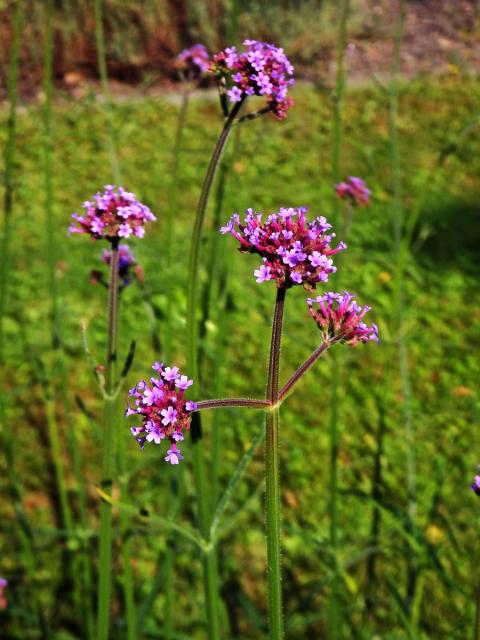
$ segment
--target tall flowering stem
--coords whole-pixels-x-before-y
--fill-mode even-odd
[[[110,493],[113,481],[114,455],[114,427],[116,415],[116,403],[114,392],[116,374],[119,300],[118,295],[119,260],[118,239],[111,239],[111,246],[108,315],[108,331],[107,354],[105,377],[104,436],[102,456],[102,476],[101,485],[103,490]],[[97,636],[99,640],[107,640],[109,633],[109,611],[111,587],[112,519],[111,505],[102,500],[100,511],[100,545],[99,568],[98,601],[98,623]]]
[[[187,361],[189,373],[194,379],[198,377],[199,352],[197,347],[199,326],[195,312],[197,304],[199,279],[200,247],[206,209],[214,178],[234,123],[243,120],[237,117],[248,96],[264,96],[268,107],[250,115],[252,119],[270,111],[279,119],[283,119],[292,103],[287,90],[293,83],[293,68],[281,48],[261,42],[247,40],[243,43],[247,50],[239,53],[233,46],[213,56],[209,70],[217,77],[221,105],[225,118],[224,125],[213,153],[203,185],[195,219],[189,260],[187,294]],[[200,446],[202,436],[200,416],[197,412],[193,418],[191,427],[194,471],[197,488],[199,526],[203,536],[208,540],[210,536],[211,507],[203,457]],[[219,636],[217,604],[218,592],[215,550],[204,552],[204,577],[209,640],[216,640]]]
[[[278,287],[277,293],[272,328],[267,387],[267,400],[272,406],[271,410],[266,413],[266,421],[265,425],[266,435],[265,473],[266,481],[266,525],[268,576],[269,617],[270,635],[271,640],[280,640],[283,636],[283,624],[280,559],[281,531],[279,467],[279,379],[281,336],[286,290]]]
[[[103,192],[96,193],[90,201],[85,201],[82,206],[83,212],[71,214],[74,221],[70,226],[70,233],[88,235],[95,240],[103,239],[109,242],[111,249],[108,255],[108,263],[110,267],[108,310],[108,333],[104,387],[102,389],[105,401],[102,461],[102,486],[105,492],[109,493],[113,482],[114,460],[114,444],[113,431],[116,418],[116,398],[118,394],[116,383],[119,300],[120,260],[125,258],[125,251],[120,246],[121,239],[133,236],[143,238],[145,231],[145,223],[157,220],[149,208],[138,201],[134,193],[126,191],[122,186],[106,185]],[[107,640],[109,627],[109,608],[111,585],[111,576],[112,515],[110,506],[105,500],[101,503],[100,520],[100,544],[97,640]],[[128,544],[124,544],[122,549],[124,564],[123,578],[127,613],[127,630],[128,638],[133,638],[134,625],[133,596]],[[119,449],[121,468],[125,466],[123,445]],[[124,531],[124,522],[121,521],[120,530]]]

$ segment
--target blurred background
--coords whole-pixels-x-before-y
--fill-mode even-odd
[[[320,361],[281,408],[284,596],[287,638],[401,639],[474,639],[480,597],[477,547],[480,501],[469,488],[480,460],[478,439],[479,253],[480,2],[464,0],[245,1],[77,0],[0,2],[0,126],[2,199],[1,332],[2,377],[0,483],[0,575],[8,580],[0,622],[2,639],[88,638],[88,623],[95,606],[102,405],[91,363],[104,361],[106,290],[90,276],[93,269],[106,273],[101,244],[67,234],[71,214],[105,184],[119,181],[158,215],[144,239],[130,244],[145,277],[121,291],[121,361],[135,339],[136,351],[125,389],[147,376],[156,358],[185,367],[186,267],[194,213],[206,167],[222,122],[213,81],[204,78],[191,94],[184,114],[181,146],[177,145],[183,91],[174,64],[180,50],[199,41],[212,53],[250,37],[281,45],[295,67],[294,105],[284,122],[265,116],[235,129],[212,192],[203,254],[213,270],[202,273],[204,291],[212,290],[213,305],[202,334],[203,375],[189,397],[263,396],[275,289],[252,278],[259,260],[233,251],[234,241],[215,232],[232,213],[250,207],[269,212],[281,206],[309,206],[310,216],[325,215],[348,245],[332,287],[353,291],[378,325],[382,343],[346,348]],[[135,509],[125,522],[116,511],[115,575],[111,638],[124,638],[126,625],[118,547],[121,536],[131,541],[137,638],[165,638],[165,616],[172,618],[172,638],[205,638],[201,565],[197,547],[180,537],[169,535],[152,518],[137,518],[139,508],[192,527],[196,520],[189,442],[181,468],[168,468],[157,446],[139,450],[122,417],[116,433],[128,456],[120,478]],[[226,511],[218,548],[224,637],[245,639],[265,636],[266,594],[262,446],[258,447]],[[260,413],[228,409],[205,414],[205,455],[221,461],[212,472],[213,501],[217,501],[263,423]],[[318,344],[319,337],[305,304],[305,292],[293,289],[287,301],[282,377],[286,379]],[[335,196],[334,184],[350,175],[363,177],[372,193],[369,207],[356,209],[347,230],[345,207]],[[172,238],[166,236],[168,214],[174,219]]]

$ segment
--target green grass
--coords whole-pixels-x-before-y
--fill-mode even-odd
[[[408,337],[412,418],[416,435],[418,528],[410,535],[407,524],[406,446],[403,428],[401,379],[395,369],[383,460],[382,526],[379,549],[369,547],[373,467],[386,348],[399,337],[391,321],[396,269],[391,217],[388,99],[378,88],[349,89],[345,95],[342,175],[362,175],[374,192],[372,206],[355,213],[340,280],[358,295],[359,302],[371,304],[384,342],[346,351],[343,365],[341,447],[339,453],[339,553],[342,571],[341,595],[345,637],[367,639],[376,633],[387,640],[408,637],[404,595],[406,555],[414,549],[423,596],[419,603],[421,637],[463,640],[473,629],[478,501],[467,488],[479,459],[475,423],[480,413],[474,392],[479,373],[478,357],[480,302],[478,291],[478,212],[480,159],[477,128],[458,138],[475,111],[478,86],[472,81],[448,78],[401,85],[398,125],[405,222],[422,202],[404,282],[405,304],[401,333]],[[37,369],[38,358],[51,356],[50,300],[45,277],[41,105],[25,104],[17,116],[17,143],[8,314],[4,321],[6,365],[9,387],[6,410],[16,441],[16,471],[22,482],[25,508],[35,527],[38,594],[51,628],[79,638],[80,621],[72,620],[72,591],[64,584],[59,595],[65,534],[58,530],[59,515],[52,478],[41,373]],[[186,267],[192,223],[199,187],[220,123],[215,103],[199,101],[190,106],[179,173],[178,206],[172,249],[174,269],[163,269],[171,155],[177,112],[170,104],[141,97],[110,106],[123,180],[159,217],[133,249],[146,274],[145,287],[160,321],[153,325],[141,291],[134,284],[121,294],[121,362],[133,338],[138,344],[127,387],[149,373],[157,341],[164,341],[161,318],[172,313],[174,363],[185,366]],[[105,289],[89,284],[89,270],[98,267],[102,246],[79,236],[66,237],[70,213],[112,177],[108,148],[109,122],[101,104],[88,95],[75,103],[65,96],[53,105],[52,129],[58,293],[62,300],[70,401],[88,492],[88,528],[79,535],[96,537],[98,506],[95,485],[100,479],[99,425],[102,410],[89,364],[83,352],[79,323],[86,320],[91,351],[102,362],[105,333]],[[287,638],[324,636],[332,564],[328,544],[328,415],[330,401],[328,354],[282,406],[281,454],[284,537],[283,565]],[[310,206],[311,215],[328,214],[335,207],[331,176],[331,105],[329,93],[298,86],[295,106],[283,124],[265,117],[244,127],[226,187],[223,219],[250,206],[266,211],[285,204]],[[259,452],[249,468],[226,515],[237,518],[219,544],[220,570],[232,628],[238,627],[237,638],[259,638],[265,622],[266,585],[262,493],[262,460]],[[232,238],[224,237],[228,248],[230,313],[224,363],[225,395],[263,397],[274,289],[254,282],[255,257],[237,254]],[[201,615],[203,604],[200,558],[194,545],[179,538],[176,545],[174,628],[180,637],[202,638]],[[168,477],[159,449],[150,445],[142,455],[124,423],[116,435],[126,441],[131,500],[161,515],[166,514]],[[0,572],[11,581],[6,622],[9,638],[35,638],[39,634],[25,622],[28,608],[20,598],[25,581],[11,504],[1,501],[2,553]],[[227,410],[215,417],[221,438],[220,493],[262,425],[261,413]],[[319,342],[317,331],[307,312],[304,292],[296,288],[287,296],[282,381],[287,378]],[[165,544],[164,532],[131,519],[135,599],[141,612]],[[366,557],[377,551],[378,586],[370,626],[362,625]],[[205,340],[204,388],[213,396],[215,345],[222,318],[212,314]],[[193,487],[190,444],[185,442],[184,498],[178,524],[192,524]],[[161,587],[144,627],[145,637],[161,637],[164,592]],[[67,484],[78,523],[75,483],[64,428],[61,433]],[[119,581],[114,594],[113,637],[123,637],[125,622]],[[205,414],[205,453],[209,456],[212,415]],[[5,143],[7,113],[1,112],[0,145]],[[437,153],[456,143],[460,142],[440,165]],[[65,424],[58,404],[59,424]]]

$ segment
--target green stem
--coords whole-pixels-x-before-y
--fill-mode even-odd
[[[110,276],[108,310],[108,331],[107,356],[105,379],[105,390],[106,394],[104,412],[104,428],[102,458],[102,477],[101,486],[104,492],[112,493],[114,462],[114,428],[116,417],[116,398],[112,396],[115,386],[117,354],[118,319],[118,268],[119,264],[118,241],[111,241]],[[102,500],[100,511],[100,542],[99,565],[98,602],[98,617],[97,636],[98,640],[108,640],[109,628],[109,614],[111,586],[112,520],[111,505]]]
[[[282,388],[279,393],[278,402],[281,403],[288,395],[299,380],[306,372],[328,349],[333,343],[332,341],[328,341],[321,344],[297,370]]]
[[[282,288],[277,290],[277,294],[272,329],[267,388],[267,401],[272,405],[272,409],[266,413],[266,420],[265,424],[266,436],[265,474],[266,480],[266,528],[268,575],[269,625],[269,634],[270,640],[280,640],[284,637],[282,606],[281,577],[281,508],[279,474],[279,409],[278,404],[279,392],[280,349],[284,307],[286,290]]]
[[[402,407],[404,432],[407,449],[406,471],[407,475],[407,520],[409,533],[414,534],[417,515],[416,486],[416,464],[415,439],[411,408],[411,389],[408,362],[408,344],[403,330],[405,298],[404,282],[405,274],[405,262],[409,251],[404,246],[404,217],[402,205],[401,169],[400,162],[398,125],[400,52],[404,31],[407,7],[407,0],[402,0],[395,38],[389,94],[390,140],[390,152],[392,172],[392,211],[395,253],[396,257],[396,316],[396,330],[398,337],[398,348],[399,370],[403,400]],[[407,611],[412,618],[418,574],[416,553],[408,552],[407,569],[406,600]]]
[[[333,577],[329,602],[329,633],[332,640],[338,640],[341,635],[340,600],[340,580],[338,568],[338,525],[337,516],[338,486],[339,407],[339,391],[341,382],[340,359],[339,353],[334,350],[332,357],[332,375],[331,382],[332,388],[329,436],[330,442],[330,495],[329,508],[330,530],[330,546],[333,559]],[[347,35],[347,24],[350,7],[350,0],[341,0],[340,19],[337,44],[336,83],[334,98],[332,162],[332,179],[334,184],[340,180],[340,158],[342,135],[342,113],[345,88],[344,59]],[[334,224],[339,225],[339,202],[336,198],[335,207]],[[334,284],[338,278],[332,278]]]
[[[189,374],[193,379],[198,380],[198,350],[197,345],[199,328],[196,313],[198,293],[200,257],[200,247],[206,210],[213,181],[232,128],[233,123],[242,103],[237,103],[225,122],[210,161],[202,188],[195,219],[190,250],[188,270],[187,299],[187,361]],[[208,540],[210,529],[211,508],[210,497],[202,448],[202,435],[200,415],[196,413],[193,417],[191,426],[192,446],[192,455],[196,487],[198,523],[202,536]],[[204,552],[202,557],[208,633],[209,640],[218,640],[219,636],[218,605],[218,588],[217,567],[215,551]]]
[[[247,398],[226,398],[224,399],[219,399],[205,400],[197,402],[197,410],[233,407],[246,407],[256,409],[264,409],[269,407],[271,403],[268,399],[264,400],[260,400]]]

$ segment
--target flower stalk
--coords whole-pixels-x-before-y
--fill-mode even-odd
[[[279,397],[279,379],[281,336],[286,290],[278,287],[273,320],[267,384],[267,401],[273,406],[272,410],[266,413],[265,428],[266,439],[265,446],[266,509],[266,527],[268,574],[269,623],[271,640],[280,640],[284,636],[283,624],[280,557],[281,551],[281,514],[279,474],[279,408],[277,404]]]
[[[278,398],[278,402],[281,403],[288,395],[299,380],[311,367],[328,349],[335,342],[331,341],[325,341],[315,350],[297,370],[280,390]]]
[[[104,491],[111,492],[113,482],[114,460],[114,427],[116,416],[116,395],[114,394],[116,374],[118,331],[118,310],[119,306],[118,287],[119,256],[118,249],[118,238],[111,239],[111,250],[108,313],[108,335],[105,380],[104,428],[102,458],[102,475],[101,486]],[[98,596],[98,623],[97,634],[98,640],[108,640],[109,630],[109,610],[111,590],[112,516],[111,505],[103,500],[100,507],[100,546]]]

